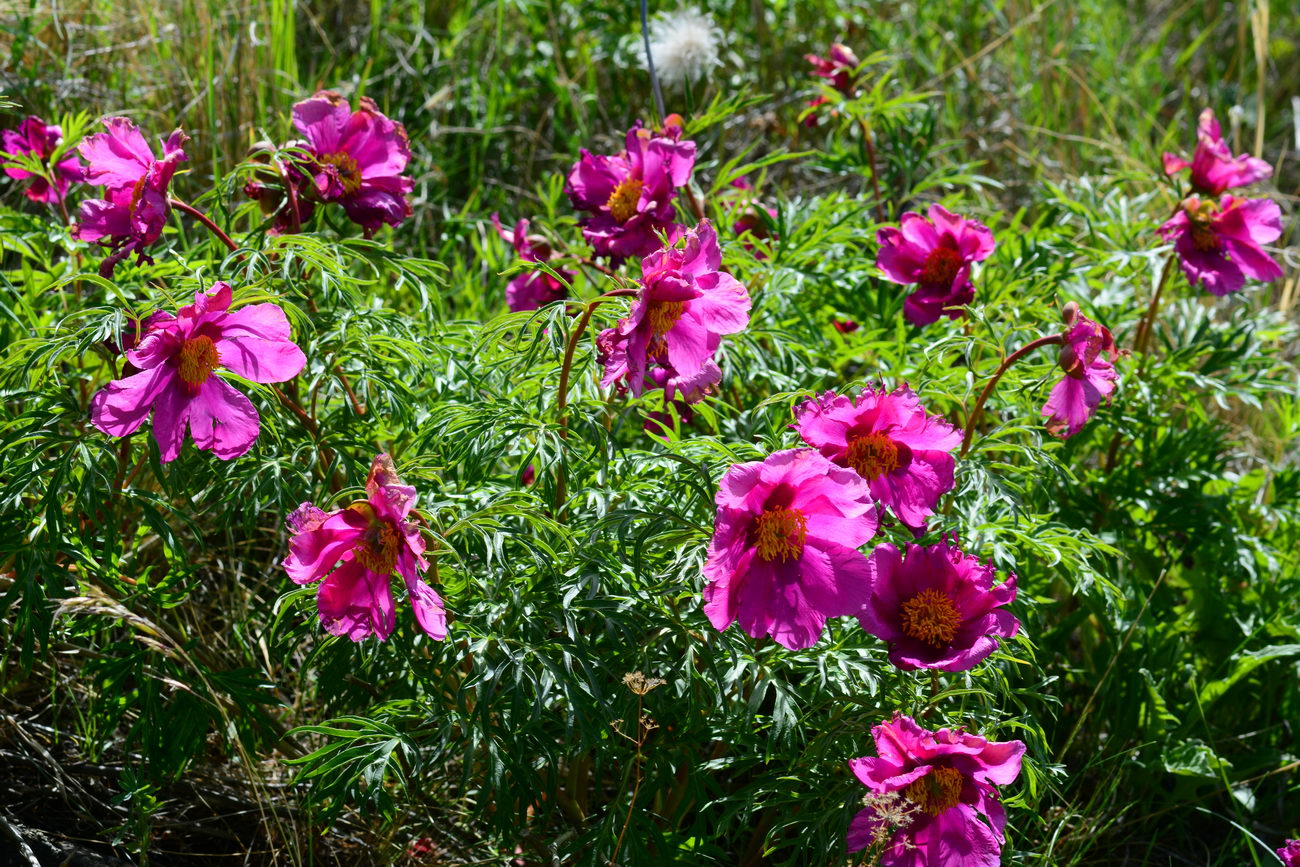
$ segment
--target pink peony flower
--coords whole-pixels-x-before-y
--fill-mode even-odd
[[[1220,296],[1241,290],[1247,277],[1267,283],[1284,275],[1279,265],[1263,251],[1261,245],[1275,241],[1282,233],[1281,212],[1277,204],[1267,199],[1244,199],[1225,194],[1217,204],[1213,200],[1190,196],[1183,202],[1180,210],[1158,229],[1161,237],[1174,243],[1187,279],[1193,285],[1200,283],[1212,294]]]
[[[429,566],[424,556],[426,544],[411,513],[417,497],[414,487],[403,485],[388,454],[380,454],[374,459],[366,484],[367,498],[328,514],[309,502],[303,504],[287,518],[292,537],[283,565],[292,580],[300,585],[319,581],[318,610],[323,627],[333,635],[345,635],[354,642],[373,635],[387,640],[396,623],[390,576],[395,572],[403,577],[418,625],[429,636],[440,641],[448,634],[443,600],[420,576]]]
[[[1104,397],[1108,403],[1117,377],[1112,362],[1119,356],[1110,331],[1077,312],[1077,304],[1066,307],[1066,322],[1069,327],[1059,355],[1059,364],[1067,375],[1054,386],[1048,400],[1041,411],[1047,419],[1047,429],[1054,435],[1064,438],[1078,433],[1095,411]]]
[[[602,333],[597,342],[605,368],[603,387],[625,382],[635,395],[642,394],[654,364],[670,371],[664,387],[671,393],[680,392],[688,403],[702,398],[705,390],[719,381],[721,373],[713,359],[722,335],[740,332],[749,321],[750,300],[744,286],[728,274],[720,272],[721,256],[713,224],[706,220],[684,233],[684,247],[667,247],[642,260],[642,287],[628,314],[615,328]]]
[[[1277,855],[1285,867],[1300,867],[1300,840],[1287,839],[1283,848],[1276,850]]]
[[[387,118],[367,96],[359,100],[359,109],[353,113],[346,99],[333,91],[320,91],[313,97],[293,106],[293,124],[306,140],[307,149],[314,155],[314,164],[309,167],[314,178],[316,192],[323,201],[340,203],[351,220],[361,226],[369,236],[386,223],[394,227],[413,214],[407,196],[415,183],[403,174],[411,158],[407,134],[403,125]]]
[[[903,670],[926,668],[955,672],[971,669],[998,647],[998,636],[1011,638],[1019,631],[1019,621],[1003,607],[1013,601],[1017,591],[1014,573],[995,587],[996,569],[956,548],[955,539],[928,546],[908,544],[904,556],[893,544],[882,544],[874,549],[868,561],[872,579],[870,597],[858,617],[864,629],[889,644],[890,661]]]
[[[715,627],[721,631],[738,620],[743,631],[754,637],[769,635],[791,650],[812,646],[819,638],[828,617],[856,615],[868,598],[870,587],[867,559],[856,549],[876,535],[877,519],[867,484],[850,471],[836,466],[810,448],[777,452],[760,461],[733,465],[719,482],[715,530],[704,571],[708,584],[704,592],[704,612]]]
[[[998,867],[1005,826],[1005,813],[995,787],[1011,784],[1019,775],[1025,746],[1021,741],[994,742],[958,729],[924,730],[910,717],[900,715],[871,729],[879,757],[856,758],[849,763],[854,774],[873,794],[899,793],[913,808],[907,826],[895,832],[880,862],[881,867]],[[879,817],[869,808],[858,813],[848,830],[847,850],[860,851],[877,838]]]
[[[598,255],[610,257],[617,263],[630,256],[646,257],[661,248],[661,233],[673,241],[682,228],[674,222],[676,189],[689,184],[696,157],[695,142],[680,140],[683,130],[681,117],[670,114],[660,132],[653,133],[638,123],[626,133],[626,150],[614,156],[593,155],[585,149],[571,170],[566,183],[566,192],[575,208],[592,214],[580,221],[584,236]]]
[[[852,97],[857,87],[856,69],[861,63],[851,48],[839,43],[832,43],[827,58],[809,53],[804,58],[812,65],[814,74],[826,80],[838,91],[845,96]]]
[[[292,163],[277,156],[275,147],[270,142],[259,142],[252,147],[249,157],[250,161],[261,166],[245,184],[243,188],[244,195],[258,203],[263,216],[273,218],[268,231],[271,235],[294,234],[300,232],[303,225],[311,219],[315,210],[315,179]],[[295,148],[308,151],[310,146],[304,141],[293,141],[285,144],[284,149]]]
[[[536,310],[545,305],[566,298],[567,286],[549,274],[541,271],[519,273],[510,282],[506,290],[506,298],[508,309],[513,312]],[[496,212],[491,219],[501,237],[512,244],[521,259],[531,262],[545,262],[550,259],[552,251],[546,239],[537,235],[529,236],[527,232],[529,220],[519,219],[511,234],[505,231]],[[558,269],[557,273],[571,283],[575,275],[571,270]]]
[[[974,288],[969,279],[971,264],[985,259],[993,252],[995,244],[992,234],[983,224],[954,215],[936,203],[929,208],[927,219],[910,212],[903,215],[898,228],[886,227],[879,230],[877,240],[880,245],[878,264],[888,280],[901,284],[918,284],[918,288],[906,299],[904,309],[907,320],[917,327],[933,323],[943,314],[955,320],[963,311],[956,309],[974,300]]]
[[[842,334],[847,334],[855,332],[861,327],[856,321],[849,319],[838,320],[838,319],[831,322],[836,331]]]
[[[14,157],[22,155],[33,155],[48,165],[49,159],[62,141],[62,129],[57,125],[47,125],[38,116],[27,116],[16,130],[4,130],[0,135],[0,157]],[[4,170],[9,177],[16,180],[31,179],[25,195],[34,202],[55,204],[63,200],[70,185],[84,180],[84,170],[76,155],[69,153],[55,165],[51,167],[55,182],[53,186],[45,177],[34,174],[16,166],[8,166]]]
[[[1234,157],[1228,145],[1222,138],[1220,127],[1212,109],[1206,108],[1200,114],[1197,127],[1197,142],[1191,162],[1169,152],[1163,155],[1164,169],[1167,175],[1172,176],[1191,169],[1191,185],[1194,192],[1214,198],[1231,188],[1246,186],[1272,176],[1272,167],[1265,161],[1246,154]]]
[[[251,382],[272,383],[292,379],[305,367],[305,355],[290,338],[290,325],[282,309],[271,303],[254,304],[229,312],[233,292],[228,284],[217,281],[208,293],[196,292],[194,304],[181,307],[175,316],[158,312],[143,322],[143,335],[126,353],[126,359],[140,371],[101,388],[91,403],[93,425],[108,435],[119,437],[133,433],[152,411],[153,431],[164,463],[177,458],[188,426],[196,447],[227,461],[247,453],[259,434],[259,415],[249,400],[214,372],[224,368]]]
[[[910,528],[922,529],[941,496],[953,487],[955,461],[950,452],[961,443],[962,435],[941,417],[927,414],[914,393],[906,385],[892,392],[866,387],[856,400],[828,392],[819,399],[808,400],[796,412],[795,428],[803,440],[839,466],[851,468],[869,483],[871,494]]]
[[[144,250],[160,238],[170,212],[168,193],[170,182],[180,163],[188,160],[182,146],[189,140],[179,128],[163,142],[163,157],[156,160],[148,143],[136,125],[124,117],[110,117],[102,121],[109,131],[87,137],[77,148],[86,161],[85,182],[106,187],[106,198],[82,201],[74,235],[83,241],[98,242],[114,251],[100,266],[100,276],[111,277],[117,264],[134,252],[138,263],[153,261]]]

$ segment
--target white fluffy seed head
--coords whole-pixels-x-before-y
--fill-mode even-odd
[[[694,7],[684,7],[658,18],[650,24],[650,49],[656,73],[664,85],[672,86],[691,81],[698,81],[707,76],[712,67],[719,65],[719,45],[722,33],[711,17]]]

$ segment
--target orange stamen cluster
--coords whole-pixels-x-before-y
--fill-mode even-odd
[[[637,207],[644,185],[644,181],[632,177],[628,177],[618,184],[610,196],[606,204],[610,211],[612,217],[620,224],[627,223],[637,212]]]
[[[684,311],[685,302],[681,301],[670,302],[666,301],[655,301],[650,303],[646,317],[653,333],[657,337],[664,335],[673,327]]]
[[[961,625],[961,617],[949,595],[937,589],[927,589],[917,594],[902,604],[900,612],[901,628],[906,635],[940,648],[953,640]]]
[[[184,342],[176,356],[177,372],[181,379],[190,386],[197,387],[203,384],[219,364],[219,356],[213,340],[206,336],[201,335],[189,339]]]
[[[797,558],[801,555],[807,535],[807,519],[800,510],[778,507],[764,511],[756,520],[754,526],[754,543],[760,557],[769,562],[784,561]]]
[[[896,471],[899,466],[899,447],[887,434],[873,431],[853,438],[849,444],[846,458],[848,465],[869,481]]]
[[[959,803],[964,778],[960,771],[949,767],[939,767],[931,770],[924,776],[914,781],[901,791],[903,796],[931,816],[936,816]]]
[[[385,521],[367,532],[364,542],[353,549],[357,562],[365,568],[375,573],[384,575],[391,574],[395,568],[401,541],[401,537],[391,522]]]

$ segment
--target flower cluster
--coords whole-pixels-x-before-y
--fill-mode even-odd
[[[689,184],[696,160],[695,142],[682,139],[683,125],[680,117],[672,115],[665,119],[663,128],[656,133],[637,123],[627,132],[625,150],[613,156],[595,155],[584,149],[568,175],[566,191],[574,207],[591,215],[579,221],[583,234],[598,256],[610,257],[616,264],[629,257],[648,257],[662,246],[661,236],[673,242],[683,228],[675,222],[676,190]]]
[[[57,125],[47,125],[40,117],[27,116],[16,130],[4,130],[0,137],[0,157],[34,157],[47,165],[49,177],[33,173],[16,165],[7,165],[3,171],[14,180],[30,180],[25,195],[34,202],[56,204],[63,201],[71,184],[84,181],[84,170],[76,154],[68,153],[56,164],[50,165],[49,161],[62,142],[62,129]]]

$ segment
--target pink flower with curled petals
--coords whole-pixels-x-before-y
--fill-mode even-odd
[[[57,125],[48,125],[40,118],[33,115],[25,118],[16,130],[4,130],[0,136],[0,157],[33,156],[48,164],[51,157],[62,141],[62,129]],[[63,200],[71,184],[84,181],[84,170],[76,154],[68,153],[57,164],[49,166],[54,181],[53,185],[45,178],[14,165],[4,167],[5,174],[16,180],[31,179],[25,194],[33,202],[55,204]]]
[[[187,427],[197,448],[211,451],[220,459],[229,460],[246,454],[259,434],[259,415],[250,401],[215,372],[224,369],[253,382],[280,382],[295,378],[305,365],[305,355],[291,339],[290,325],[282,309],[271,303],[252,304],[230,312],[232,293],[229,284],[217,281],[207,293],[196,292],[194,304],[181,307],[175,316],[157,312],[144,321],[142,337],[125,352],[128,362],[140,371],[108,384],[93,397],[91,405],[93,425],[108,435],[119,437],[134,433],[152,412],[153,434],[165,463],[178,457]]]
[[[868,387],[855,399],[828,392],[820,398],[808,401],[796,410],[795,428],[803,440],[837,465],[853,469],[869,484],[872,496],[913,530],[922,530],[940,497],[953,487],[955,460],[950,452],[961,443],[962,435],[941,417],[928,414],[910,389],[904,386],[892,392]]]
[[[1220,296],[1239,291],[1247,278],[1269,283],[1284,276],[1281,268],[1260,246],[1275,241],[1282,233],[1281,210],[1277,204],[1267,199],[1244,199],[1225,194],[1219,202],[1194,196],[1188,197],[1174,216],[1160,227],[1159,232],[1164,241],[1173,241],[1185,276],[1193,286],[1199,283],[1212,294]]]
[[[1026,744],[1020,741],[994,742],[958,729],[923,730],[911,717],[899,715],[871,729],[878,756],[854,759],[848,764],[857,778],[875,795],[897,793],[913,807],[907,826],[894,832],[880,861],[882,867],[998,867],[1006,820],[996,787],[1011,784],[1019,775]],[[878,838],[880,818],[876,811],[869,809],[859,812],[850,825],[846,841],[849,852],[860,851]]]
[[[879,230],[877,240],[880,246],[877,263],[888,280],[901,284],[917,284],[917,288],[906,298],[904,309],[907,320],[914,325],[922,326],[935,322],[942,315],[954,319],[962,315],[960,308],[974,301],[974,288],[969,279],[972,264],[986,259],[994,250],[995,242],[991,231],[981,223],[954,215],[935,203],[929,208],[928,219],[910,211],[902,216],[899,227],[886,227]]]
[[[1272,176],[1272,167],[1265,161],[1246,154],[1234,156],[1221,134],[1221,129],[1212,109],[1206,107],[1199,116],[1197,130],[1197,143],[1191,161],[1170,153],[1163,154],[1163,163],[1166,174],[1172,176],[1190,169],[1191,185],[1194,192],[1211,197],[1215,197],[1230,189],[1249,185]]]
[[[1300,867],[1300,840],[1287,839],[1283,848],[1276,850],[1277,855],[1285,867]]]
[[[924,668],[954,672],[970,670],[998,647],[998,637],[1011,638],[1019,631],[1019,620],[1003,607],[1016,598],[1016,575],[995,586],[996,568],[960,551],[953,539],[928,546],[908,544],[904,553],[890,543],[877,546],[870,556],[871,592],[858,617],[864,630],[888,643],[890,662],[904,670]]]
[[[704,592],[704,612],[716,629],[724,630],[735,621],[752,637],[770,636],[784,646],[795,650],[810,647],[819,639],[828,618],[855,615],[867,601],[870,585],[867,559],[856,549],[874,537],[878,522],[867,484],[851,471],[836,466],[810,448],[777,452],[760,461],[733,465],[722,478],[716,498],[715,531],[703,571],[708,583]]]
[[[407,196],[414,187],[413,179],[403,175],[411,158],[407,134],[403,125],[386,117],[369,97],[361,97],[358,110],[352,111],[347,100],[334,91],[320,91],[316,95],[293,106],[293,124],[305,139],[314,160],[307,167],[313,176],[315,193],[322,201],[340,203],[350,219],[371,235],[385,224],[396,226],[413,214]]]
[[[79,239],[109,247],[112,251],[99,268],[100,276],[111,277],[118,263],[134,252],[138,263],[153,262],[144,250],[160,238],[171,208],[168,198],[170,182],[180,163],[188,160],[183,148],[188,139],[178,127],[163,144],[163,158],[156,159],[148,143],[136,125],[124,117],[110,117],[103,120],[108,132],[89,136],[78,145],[79,152],[86,161],[85,182],[106,187],[106,198],[82,201],[73,234]]]
[[[1049,432],[1065,439],[1079,432],[1096,410],[1103,398],[1109,402],[1117,376],[1113,364],[1119,353],[1109,330],[1077,312],[1077,305],[1067,305],[1065,316],[1068,328],[1058,361],[1066,376],[1054,386],[1042,410]]]
[[[805,59],[812,65],[814,74],[826,80],[843,95],[851,97],[857,89],[856,70],[860,63],[855,53],[848,47],[840,43],[833,43],[826,57],[810,54],[805,55]]]
[[[742,331],[749,321],[750,300],[746,288],[730,275],[721,271],[721,254],[713,224],[706,220],[684,233],[684,246],[665,248],[642,260],[641,289],[625,318],[614,328],[601,334],[597,342],[605,370],[602,386],[624,385],[636,395],[642,394],[654,366],[671,371],[665,387],[681,394],[687,402],[719,381],[721,373],[713,358],[723,335]]]
[[[395,627],[395,610],[390,578],[395,572],[403,578],[418,626],[431,638],[442,641],[448,633],[443,599],[420,576],[427,570],[426,545],[412,514],[417,495],[414,487],[402,483],[388,454],[380,454],[374,459],[366,484],[367,499],[328,513],[306,502],[290,515],[287,522],[292,536],[283,566],[293,581],[301,585],[321,581],[318,593],[318,611],[323,627],[333,635],[344,635],[355,642],[372,635],[385,641]]]
[[[508,309],[513,312],[536,310],[547,304],[564,299],[567,295],[567,286],[545,271],[529,271],[515,276],[510,282],[506,290],[506,298]],[[531,262],[548,262],[552,253],[549,243],[540,235],[527,235],[529,221],[521,218],[509,233],[503,228],[498,215],[493,213],[491,219],[499,235],[512,245],[521,259]],[[557,273],[570,283],[576,274],[571,270],[557,269]]]
[[[675,222],[676,189],[689,185],[696,158],[696,143],[681,139],[683,132],[682,118],[671,114],[657,133],[642,127],[639,122],[627,132],[625,150],[614,156],[594,155],[584,149],[568,175],[565,190],[575,208],[591,214],[580,221],[583,233],[597,256],[609,256],[616,264],[629,257],[648,257],[662,245],[661,235],[666,235],[671,243],[683,228]]]

